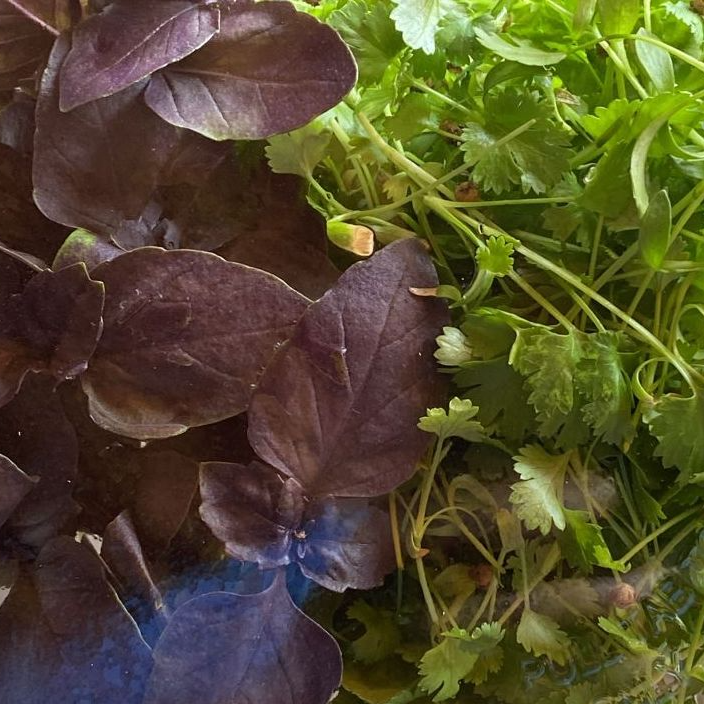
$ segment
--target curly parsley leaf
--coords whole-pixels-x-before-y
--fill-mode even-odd
[[[560,530],[564,530],[566,521],[562,497],[566,472],[569,461],[569,453],[558,455],[550,454],[537,444],[521,448],[519,456],[514,457],[514,469],[521,477],[521,481],[514,485],[509,499],[517,508],[517,514],[529,529],[538,529],[545,535],[550,531],[553,524]]]
[[[465,152],[465,162],[473,167],[472,178],[485,189],[500,193],[509,190],[512,184],[520,185],[524,192],[543,193],[555,185],[569,168],[570,153],[568,134],[552,122],[550,105],[540,101],[532,92],[520,92],[511,89],[486,99],[483,123],[472,121],[467,123],[462,134],[463,143],[460,148]]]

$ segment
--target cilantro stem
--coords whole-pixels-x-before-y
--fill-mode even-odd
[[[416,557],[415,559],[419,582],[421,589],[431,621],[437,626],[439,622],[439,618],[431,592],[429,587],[422,557]]]
[[[520,275],[512,269],[507,276],[534,300],[546,311],[563,327],[568,331],[574,328],[573,324],[549,301],[532,286]]]
[[[448,208],[467,209],[490,207],[520,205],[566,204],[574,202],[574,198],[566,197],[544,197],[542,198],[532,198],[510,199],[491,201],[476,201],[472,202],[450,201],[451,200],[443,201],[443,205]]]
[[[396,562],[397,568],[400,571],[404,570],[405,565],[404,564],[398,520],[398,514],[396,492],[391,492],[389,495],[389,513],[392,537]]]
[[[417,79],[411,80],[411,85],[417,89],[433,96],[443,102],[468,116],[473,118],[475,117],[475,113],[465,106],[446,95],[435,90],[423,82]]]
[[[700,511],[700,507],[695,507],[684,512],[660,525],[657,529],[653,531],[634,546],[627,553],[621,557],[620,562],[627,563],[632,559],[644,548],[651,542],[674,526],[689,517]]]

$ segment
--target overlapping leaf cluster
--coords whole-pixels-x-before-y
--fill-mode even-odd
[[[446,303],[412,293],[438,284],[432,261],[421,242],[396,243],[361,264],[338,258],[344,272],[328,257],[324,220],[306,202],[298,178],[273,174],[263,159],[261,145],[243,143],[299,127],[335,104],[352,88],[358,71],[352,55],[335,31],[286,2],[147,0],[96,2],[8,0],[0,2],[0,88],[7,89],[0,114],[0,504],[0,689],[7,704],[167,703],[209,701],[327,703],[341,682],[341,654],[334,637],[299,608],[314,582],[335,594],[378,586],[394,566],[393,541],[383,495],[411,477],[429,439],[415,424],[427,406],[444,402],[446,381],[435,371],[434,338],[449,321]]]

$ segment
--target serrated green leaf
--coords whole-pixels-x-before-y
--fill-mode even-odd
[[[423,431],[434,434],[443,439],[453,437],[459,437],[469,441],[480,441],[485,433],[481,423],[474,419],[479,409],[472,404],[471,400],[455,397],[449,401],[449,410],[438,408],[428,409],[427,414],[419,420],[418,427]]]
[[[524,192],[543,193],[556,184],[568,169],[571,152],[567,147],[570,139],[563,130],[552,122],[550,108],[540,103],[532,93],[507,90],[498,95],[487,97],[483,124],[468,121],[463,132],[461,150],[465,152],[465,161],[473,168],[471,177],[486,190],[501,192],[509,190],[512,184],[520,185]],[[506,140],[509,134],[522,127],[523,131]]]
[[[352,642],[351,649],[355,659],[364,663],[373,663],[378,662],[392,655],[401,642],[401,634],[393,612],[372,607],[360,598],[352,604],[347,611],[348,618],[359,621],[365,628],[365,634]]]
[[[401,33],[406,44],[413,49],[419,49],[429,55],[435,53],[435,37],[438,31],[441,20],[449,13],[455,4],[454,0],[392,0],[396,6],[391,13],[391,17],[394,21],[397,30]]]
[[[593,571],[593,567],[597,566],[624,572],[628,568],[622,562],[614,560],[602,534],[602,528],[598,525],[591,522],[589,514],[583,511],[563,509],[567,524],[565,531],[559,536],[559,540],[562,553],[572,567],[579,569],[588,575]]]
[[[561,665],[565,664],[570,656],[570,641],[566,633],[559,628],[558,624],[548,617],[526,608],[523,612],[516,634],[517,641],[528,651],[537,656],[545,655],[553,661]]]
[[[661,456],[664,467],[676,467],[680,472],[680,481],[685,482],[694,474],[701,471],[704,466],[704,426],[702,422],[704,415],[704,390],[697,389],[689,398],[668,393],[657,400],[647,419],[651,433],[659,440],[655,455]]]
[[[502,277],[508,274],[512,270],[514,245],[506,240],[505,236],[501,235],[497,237],[493,236],[489,237],[484,247],[478,249],[476,256],[476,260],[481,269],[490,273],[496,276]]]
[[[672,210],[667,190],[660,190],[651,198],[646,211],[642,219],[639,234],[639,248],[642,259],[654,270],[659,270],[671,246],[672,218]]]
[[[600,617],[597,624],[606,632],[615,637],[618,642],[634,653],[646,653],[651,651],[647,644],[631,627],[625,628],[619,623],[612,618]]]
[[[437,127],[439,123],[438,109],[426,94],[410,93],[402,101],[392,117],[385,119],[385,126],[392,138],[406,141],[419,134]]]
[[[275,173],[294,174],[307,178],[311,177],[313,171],[316,166],[325,156],[330,139],[330,134],[326,132],[320,132],[311,124],[291,132],[271,137],[265,150],[270,167]]]
[[[553,52],[541,50],[533,46],[530,42],[512,37],[513,43],[510,43],[497,34],[487,32],[480,27],[476,27],[475,32],[478,41],[485,47],[507,60],[530,66],[544,66],[556,64],[563,60],[567,54],[561,52]]]
[[[562,499],[565,477],[571,454],[551,455],[538,445],[529,445],[521,448],[519,455],[514,457],[514,469],[520,476],[522,481],[515,483],[510,496],[511,503],[515,505],[517,514],[523,521],[528,529],[538,529],[545,535],[550,532],[553,524],[560,530],[564,530],[566,522]]]

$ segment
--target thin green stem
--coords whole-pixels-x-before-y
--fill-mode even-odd
[[[439,100],[470,117],[474,118],[475,114],[473,111],[446,95],[433,89],[425,83],[415,78],[411,83],[412,86],[421,91],[433,96]]]

